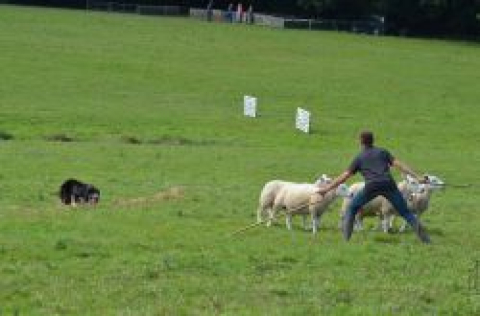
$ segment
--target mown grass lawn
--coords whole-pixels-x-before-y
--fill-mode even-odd
[[[480,57],[478,44],[360,36],[339,33],[294,31],[201,22],[195,20],[0,6],[0,136],[7,139],[0,142],[0,313],[28,315],[217,315],[414,315],[425,314],[474,315],[480,313],[479,292],[480,228],[478,176],[479,144]],[[412,233],[386,235],[372,230],[355,233],[350,243],[344,242],[337,227],[339,202],[324,216],[318,237],[302,230],[299,218],[293,231],[287,231],[281,219],[274,228],[257,227],[232,237],[233,232],[254,222],[259,192],[264,183],[274,178],[308,183],[321,173],[340,174],[358,150],[357,133],[365,127],[375,131],[378,143],[419,171],[438,175],[450,185],[472,184],[467,188],[450,187],[434,195],[424,220],[432,235],[433,246],[423,246]],[[103,195],[97,209],[61,207],[56,194],[61,182],[72,176],[99,186]],[[297,105],[312,111],[312,134],[305,135],[293,129],[293,116]],[[260,118],[250,120],[242,116],[242,100],[245,93],[259,97]]]

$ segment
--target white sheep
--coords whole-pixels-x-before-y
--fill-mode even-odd
[[[317,186],[323,183],[326,183],[332,181],[329,177],[323,174],[316,180],[314,184],[308,184],[306,183],[302,184],[280,180],[273,180],[266,183],[263,188],[260,195],[259,201],[259,205],[257,213],[257,222],[260,223],[264,221],[267,217],[267,226],[270,226],[275,216],[275,211],[273,208],[276,200],[283,187],[288,186],[303,186],[311,188],[317,188]],[[306,225],[306,220],[304,216],[304,225]]]
[[[363,218],[367,217],[375,216],[379,217],[378,228],[387,233],[391,227],[392,217],[396,212],[390,202],[384,196],[378,196],[363,206],[361,210],[357,213],[355,221],[355,229],[359,230],[363,229]],[[406,179],[398,183],[398,188],[406,200],[410,194],[417,191],[419,186],[418,181],[408,176]],[[364,188],[364,182],[358,182],[360,183],[355,183],[350,186],[350,194],[344,198],[341,210],[341,217],[342,219],[353,198],[360,190]]]
[[[277,211],[285,210],[287,215],[286,218],[287,228],[291,229],[292,216],[299,214],[304,215],[304,226],[306,226],[305,215],[311,215],[313,228],[313,233],[317,233],[320,217],[330,204],[332,203],[336,196],[343,196],[348,194],[348,186],[344,185],[339,186],[336,190],[328,193],[322,197],[316,193],[319,187],[328,183],[332,180],[323,174],[322,176],[315,184],[301,183],[296,183],[279,180],[269,181],[264,187],[260,195],[258,212],[257,213],[257,221],[262,222],[268,210],[268,217],[267,226],[270,226],[275,217]]]
[[[332,203],[336,197],[341,196],[346,197],[349,193],[348,186],[345,184],[340,184],[335,190],[331,190],[324,195],[323,196],[316,193],[318,188],[327,185],[325,184],[321,184],[311,188],[298,186],[284,187],[281,191],[277,200],[275,201],[274,208],[282,208],[286,209],[286,226],[290,231],[292,227],[292,216],[295,215],[300,214],[304,216],[309,215],[311,216],[312,224],[312,229],[313,235],[317,233],[320,223],[320,219],[323,214]]]
[[[407,199],[408,208],[415,214],[419,217],[428,209],[431,196],[433,192],[438,190],[444,188],[445,183],[439,178],[435,176],[431,175],[425,175],[426,184],[420,184],[418,190],[410,193]],[[393,225],[393,221],[397,213],[393,212],[388,214],[389,218],[389,226],[392,227]],[[400,232],[404,232],[408,224],[404,221],[400,228]]]
[[[319,185],[333,181],[327,175],[323,174],[316,180],[314,184],[306,183],[299,183],[291,182],[280,180],[273,180],[268,182],[264,185],[262,190],[260,194],[258,211],[257,212],[257,222],[260,223],[266,220],[267,222],[267,226],[270,226],[275,218],[275,214],[276,210],[273,209],[275,201],[280,193],[282,188],[286,186],[300,186],[310,188],[313,190],[319,187]],[[303,219],[304,228],[306,225],[306,214]],[[277,205],[277,209],[280,207]]]

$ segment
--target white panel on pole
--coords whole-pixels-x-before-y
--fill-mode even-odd
[[[244,115],[247,116],[252,117],[256,117],[257,115],[257,98],[249,96],[244,96]]]
[[[300,130],[306,133],[309,133],[310,123],[310,112],[307,111],[301,108],[297,108],[296,118],[295,123],[295,127]]]

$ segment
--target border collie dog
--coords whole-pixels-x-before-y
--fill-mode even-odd
[[[86,204],[95,205],[99,202],[100,196],[100,191],[94,186],[90,184],[84,183],[75,179],[68,179],[60,186],[59,196],[63,204],[75,206],[78,204]]]

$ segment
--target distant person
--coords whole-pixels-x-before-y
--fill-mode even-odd
[[[247,19],[246,19],[248,24],[253,24],[254,22],[253,6],[251,5],[250,5],[247,11]]]
[[[233,9],[233,3],[230,3],[227,9],[227,13],[226,18],[228,22],[232,23],[233,21],[234,12]]]
[[[242,23],[243,12],[243,8],[242,3],[238,3],[237,8],[236,16],[236,20],[238,23]]]
[[[345,213],[342,227],[343,235],[346,240],[350,239],[356,214],[362,207],[377,196],[384,196],[398,212],[412,227],[422,242],[426,243],[430,243],[430,239],[423,226],[415,216],[408,208],[407,204],[390,173],[390,167],[395,167],[401,171],[414,177],[421,182],[426,181],[414,172],[406,165],[391,155],[389,151],[374,146],[374,137],[372,132],[368,131],[363,131],[360,136],[361,151],[346,170],[329,185],[324,188],[317,189],[319,194],[324,195],[328,192],[344,182],[359,171],[364,178],[365,184],[364,188],[355,195]]]
[[[207,19],[208,21],[212,21],[213,17],[213,1],[215,0],[210,0],[207,6]]]

